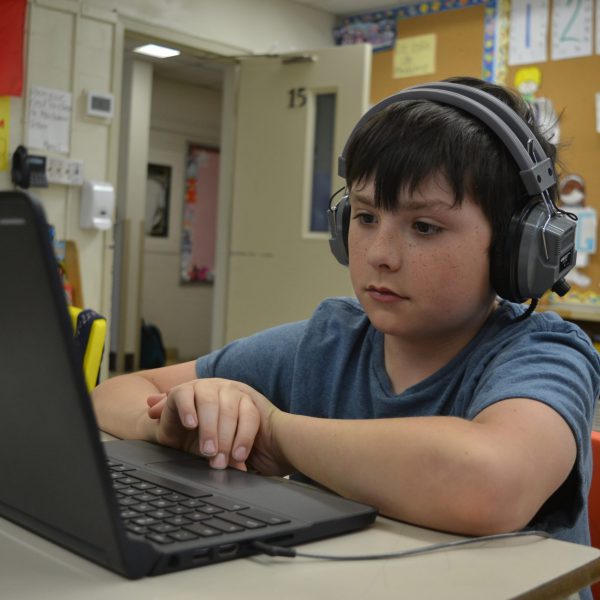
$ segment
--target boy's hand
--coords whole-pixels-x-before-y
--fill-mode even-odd
[[[272,422],[280,411],[261,394],[249,386],[239,382],[221,379],[198,379],[174,387],[166,394],[150,395],[147,400],[149,417],[158,420],[157,441],[162,444],[205,456],[213,468],[224,468],[230,466],[247,471],[247,465],[265,474],[282,474],[288,472],[286,464],[272,442]]]

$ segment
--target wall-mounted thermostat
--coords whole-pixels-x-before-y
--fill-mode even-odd
[[[114,109],[114,96],[111,94],[92,91],[88,91],[87,95],[86,114],[89,116],[109,119],[113,117]]]

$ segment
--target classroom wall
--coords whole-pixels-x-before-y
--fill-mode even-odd
[[[157,36],[196,48],[233,55],[291,51],[332,45],[331,30],[335,19],[330,14],[285,0],[107,0],[29,0],[27,18],[25,84],[22,98],[11,98],[11,135],[9,153],[26,140],[28,91],[31,86],[41,86],[70,92],[74,101],[70,128],[70,150],[66,157],[83,160],[86,179],[96,179],[117,184],[120,160],[119,145],[121,82],[123,67],[123,39],[126,31]],[[110,317],[114,243],[112,230],[106,233],[81,229],[79,225],[80,203],[80,188],[52,184],[48,189],[35,189],[36,194],[42,201],[59,237],[76,241],[79,251],[84,303]],[[85,116],[85,91],[89,89],[114,93],[116,100],[116,114],[110,122]],[[0,188],[11,188],[10,173],[4,170],[0,175]],[[133,351],[135,342],[129,339],[127,351]]]

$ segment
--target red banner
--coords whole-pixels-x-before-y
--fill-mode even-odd
[[[23,58],[25,15],[27,0],[0,0],[0,95],[20,96],[22,94],[24,65]]]

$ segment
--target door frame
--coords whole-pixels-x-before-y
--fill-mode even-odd
[[[229,232],[232,187],[234,167],[233,161],[235,145],[235,122],[238,76],[238,69],[233,58],[230,64],[223,65],[222,105],[222,114],[220,130],[220,150],[221,156],[219,176],[218,216],[216,237],[217,245],[215,270],[217,274],[213,289],[213,312],[210,347],[216,348],[223,344],[225,327],[225,301],[227,296]],[[115,41],[116,55],[120,56],[119,75],[125,62],[124,47],[125,36],[129,34],[150,38],[164,44],[187,48],[193,51],[214,53],[225,58],[245,53],[246,49],[205,40],[126,17],[121,17]],[[110,307],[116,299],[118,306],[115,325],[113,329],[116,333],[115,360],[117,371],[136,369],[139,362],[138,340],[125,339],[127,334],[124,315],[128,312],[125,308],[133,302],[134,307],[129,309],[129,315],[135,314],[135,322],[141,322],[140,302],[123,291],[118,278],[119,270],[113,269],[113,261],[103,261],[103,279],[112,283],[106,297]],[[126,243],[122,247],[122,264],[129,260],[131,252],[140,252],[139,248],[134,249]],[[126,360],[126,345],[133,344],[133,360]],[[114,242],[115,246],[121,242],[115,238]],[[118,164],[120,158],[116,158],[114,163]]]

